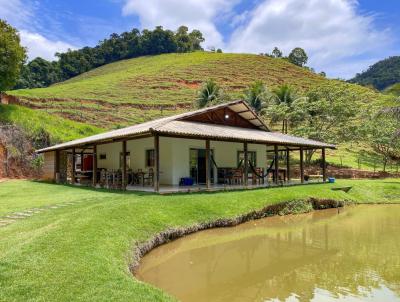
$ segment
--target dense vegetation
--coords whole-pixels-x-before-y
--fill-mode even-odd
[[[368,70],[365,71],[356,75],[350,82],[360,84],[366,86],[371,86],[379,90],[383,90],[389,86],[400,82],[400,56],[393,56],[378,62],[369,67]]]
[[[201,32],[197,30],[189,32],[186,26],[179,27],[177,31],[164,30],[160,25],[153,30],[146,29],[140,32],[137,28],[121,34],[112,33],[109,38],[99,42],[95,47],[87,47],[77,50],[69,50],[64,53],[57,53],[58,60],[50,62],[39,57],[33,60],[23,67],[21,76],[15,88],[25,88],[46,87],[53,83],[63,81],[103,65],[122,60],[148,55],[155,55],[165,53],[181,53],[202,50],[201,44],[204,40]]]
[[[171,297],[159,290],[134,278],[130,273],[128,267],[132,262],[132,255],[135,244],[149,239],[161,231],[174,227],[183,227],[222,218],[230,218],[269,205],[285,201],[319,197],[353,201],[362,203],[375,202],[400,202],[399,180],[386,180],[364,181],[339,181],[338,186],[354,186],[349,193],[331,190],[331,185],[312,185],[262,190],[200,194],[162,196],[139,193],[122,193],[24,181],[10,181],[0,184],[0,216],[18,216],[14,213],[34,215],[25,219],[19,219],[10,225],[0,228],[0,260],[1,266],[0,301],[171,301]],[[41,213],[34,214],[33,208]]]
[[[23,64],[26,58],[26,50],[20,44],[20,38],[16,29],[12,27],[6,22],[0,19],[0,92],[12,88],[15,84],[15,82],[19,75]]]

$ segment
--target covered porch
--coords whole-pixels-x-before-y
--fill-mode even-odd
[[[150,136],[134,138],[120,141],[93,145],[82,148],[72,148],[54,151],[55,159],[54,179],[58,182],[65,182],[77,185],[90,186],[101,188],[164,193],[210,191],[251,189],[327,182],[325,148],[321,148],[321,170],[319,175],[309,175],[305,173],[304,153],[310,149],[306,147],[280,144],[263,144],[252,142],[225,141],[208,139],[195,139],[191,137],[165,136],[155,134]]]
[[[325,150],[336,146],[316,141],[270,131],[262,121],[244,101],[236,101],[141,124],[46,148],[38,151],[45,154],[45,162],[48,178],[59,182],[103,188],[164,193],[244,189],[322,182],[327,181]],[[305,153],[311,150],[321,151],[321,173],[317,175],[309,175],[305,173],[304,159]]]

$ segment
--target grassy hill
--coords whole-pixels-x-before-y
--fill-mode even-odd
[[[29,136],[36,136],[40,131],[44,131],[49,134],[52,143],[56,143],[76,139],[88,135],[93,135],[104,131],[103,129],[90,125],[54,116],[45,112],[32,109],[16,105],[4,105],[0,104],[0,123],[5,124],[13,124],[24,130]]]
[[[144,57],[121,61],[103,66],[64,82],[47,88],[18,90],[7,92],[19,98],[23,105],[42,110],[75,120],[84,122],[103,127],[110,128],[138,123],[165,115],[175,114],[181,111],[189,110],[202,83],[209,78],[213,78],[221,85],[225,92],[233,97],[240,97],[244,89],[252,82],[256,80],[263,80],[270,89],[284,83],[290,85],[301,91],[305,91],[314,86],[329,83],[335,83],[339,89],[351,89],[354,93],[368,101],[375,101],[384,97],[379,94],[367,88],[339,81],[330,80],[280,59],[276,59],[263,56],[247,54],[223,54],[204,52],[181,54],[170,54]]]
[[[224,54],[204,52],[181,54],[169,54],[136,58],[106,65],[59,84],[46,88],[17,90],[6,92],[18,99],[18,104],[25,106],[1,106],[0,120],[19,125],[28,130],[44,128],[51,136],[53,141],[64,141],[93,134],[103,130],[135,124],[163,116],[175,114],[192,109],[192,105],[203,82],[209,78],[214,78],[232,98],[240,97],[247,86],[255,80],[263,80],[270,89],[283,84],[289,84],[299,91],[304,92],[311,88],[329,85],[338,90],[348,90],[358,99],[366,103],[381,106],[391,100],[390,96],[381,94],[369,88],[336,80],[327,79],[304,68],[298,67],[284,60],[249,54]],[[376,162],[381,162],[379,156],[362,145],[353,144],[350,148],[341,145],[339,150],[329,154],[329,160],[333,163],[358,168],[361,160],[364,164],[360,168],[373,170]]]

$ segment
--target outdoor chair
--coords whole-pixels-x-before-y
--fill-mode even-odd
[[[243,173],[242,169],[234,169],[232,175],[232,183],[235,184],[239,184],[241,185],[243,181]]]
[[[147,176],[145,175],[143,179],[144,180],[144,184],[151,185],[155,184],[154,183],[154,172],[153,168],[149,168],[149,170]]]

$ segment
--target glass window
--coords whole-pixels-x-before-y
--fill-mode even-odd
[[[146,167],[154,167],[155,165],[155,150],[153,149],[148,149],[150,150],[146,150]]]
[[[256,151],[248,151],[248,158],[251,163],[254,167],[257,167],[256,155]],[[244,151],[238,151],[238,155],[237,158],[238,158],[237,162],[238,166],[244,166]]]
[[[127,169],[130,169],[131,168],[130,159],[130,152],[126,152],[126,163]],[[124,153],[120,152],[120,159],[119,161],[121,170],[123,167],[123,154]]]

